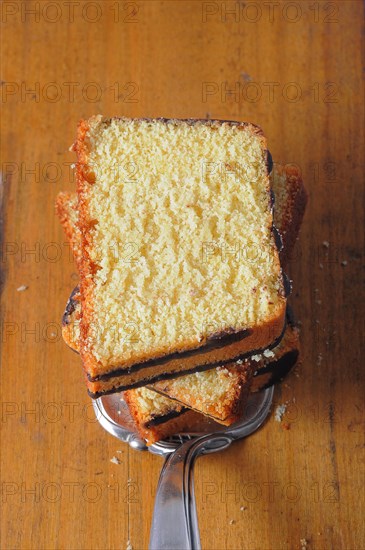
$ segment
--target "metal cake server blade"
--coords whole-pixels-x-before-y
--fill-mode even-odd
[[[194,461],[201,455],[219,451],[228,447],[233,441],[244,438],[256,431],[263,423],[269,414],[273,398],[274,386],[263,391],[250,395],[242,419],[231,426],[224,426],[202,416],[202,421],[192,427],[191,431],[178,434],[147,447],[144,441],[139,437],[127,406],[119,394],[106,395],[93,401],[94,410],[100,424],[111,434],[137,450],[144,450],[166,457],[161,473],[156,494],[150,541],[150,550],[197,550],[201,548],[194,492],[193,471]]]

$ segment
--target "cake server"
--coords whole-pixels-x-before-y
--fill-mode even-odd
[[[225,449],[234,441],[249,436],[261,426],[270,412],[274,389],[270,387],[264,391],[250,395],[242,419],[231,426],[224,426],[202,416],[202,421],[192,427],[190,433],[181,433],[147,447],[137,432],[127,407],[120,394],[113,394],[101,397],[93,402],[95,413],[100,424],[111,434],[137,450],[144,450],[166,457],[161,473],[156,494],[150,541],[150,550],[197,550],[201,548],[194,492],[193,471],[194,461],[201,455],[219,451]]]

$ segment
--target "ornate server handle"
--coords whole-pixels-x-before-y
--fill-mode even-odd
[[[150,550],[200,550],[200,540],[194,492],[193,471],[194,462],[200,454],[218,451],[228,447],[233,439],[227,435],[211,434],[191,440],[184,443],[166,458],[159,480],[155,503],[150,542]]]

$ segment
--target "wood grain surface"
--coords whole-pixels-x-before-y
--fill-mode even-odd
[[[302,364],[275,393],[275,405],[288,404],[281,423],[272,416],[261,431],[221,453],[200,458],[196,465],[196,492],[203,549],[275,549],[364,550],[364,421],[363,329],[361,272],[363,263],[363,191],[364,111],[361,57],[364,9],[361,1],[326,2],[116,1],[41,2],[3,1],[1,7],[2,120],[1,124],[3,220],[2,292],[1,447],[2,516],[1,549],[126,549],[129,543],[134,550],[147,548],[156,486],[162,461],[159,457],[133,451],[104,432],[95,420],[85,388],[78,357],[63,345],[60,332],[60,318],[68,296],[78,277],[60,226],[54,214],[54,201],[58,191],[75,189],[71,167],[75,156],[68,151],[79,119],[94,114],[136,116],[207,117],[254,121],[263,127],[275,162],[299,164],[310,195],[304,226],[288,271],[295,283],[291,301],[302,324]],[[120,459],[119,466],[109,461],[114,455]]]

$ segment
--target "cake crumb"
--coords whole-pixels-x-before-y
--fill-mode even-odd
[[[323,241],[322,243],[323,247],[328,249],[329,247],[329,242],[327,241]]]
[[[343,267],[347,266],[348,262],[345,260],[344,259],[341,263],[341,266],[345,266]]]
[[[252,77],[246,72],[241,72],[240,75],[241,79],[245,82],[250,82],[252,81]]]
[[[246,509],[247,511],[247,507],[245,506],[241,506],[240,509],[241,512],[245,511]]]
[[[275,419],[277,422],[281,422],[284,414],[285,414],[286,410],[286,404],[282,404],[278,406],[275,411]]]
[[[22,285],[18,287],[17,290],[18,292],[22,292],[28,289],[28,286],[24,285]]]
[[[133,550],[133,547],[130,541],[128,539],[127,543],[126,550]]]
[[[284,431],[285,430],[287,431],[291,429],[291,425],[288,423],[282,423],[282,427]]]
[[[322,358],[322,354],[318,354],[317,359],[317,366],[320,366],[322,362],[323,356]]]
[[[264,351],[263,354],[266,358],[271,358],[275,357],[275,355],[273,351],[268,349]]]
[[[117,465],[121,464],[121,462],[118,457],[114,456],[110,459],[110,462],[114,463],[112,464],[117,464]]]
[[[220,366],[218,367],[217,368],[217,372],[221,373],[225,375],[229,375],[229,373],[228,369],[224,366]]]
[[[233,519],[232,518],[229,522],[230,525],[233,525],[235,523]]]
[[[251,360],[256,361],[254,362],[259,362],[262,358],[263,357],[259,354],[251,356]]]
[[[305,550],[307,549],[307,545],[308,543],[306,539],[300,539],[301,549],[301,550]]]
[[[323,265],[324,264],[320,263],[319,264],[320,269],[323,269]]]

